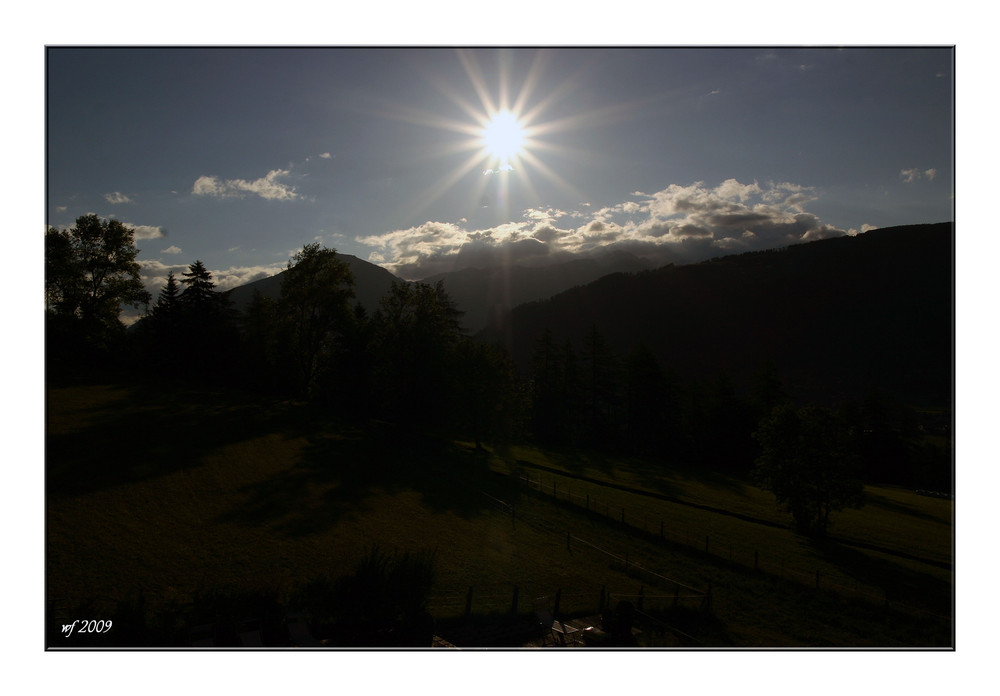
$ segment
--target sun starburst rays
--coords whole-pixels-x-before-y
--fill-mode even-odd
[[[519,80],[513,80],[512,56],[506,53],[498,56],[498,68],[493,80],[487,80],[479,62],[480,57],[472,52],[459,50],[457,56],[468,80],[465,87],[436,75],[428,75],[430,86],[458,109],[450,115],[425,111],[401,105],[383,110],[382,114],[417,125],[434,127],[463,136],[445,145],[438,143],[425,156],[434,159],[462,157],[445,175],[432,181],[409,202],[411,212],[423,211],[450,192],[453,187],[465,188],[469,207],[456,217],[463,217],[484,207],[494,208],[497,215],[511,214],[506,203],[526,199],[536,206],[539,196],[531,172],[536,173],[560,190],[582,200],[583,196],[562,176],[540,159],[539,154],[547,152],[571,159],[582,154],[550,142],[544,137],[585,127],[589,119],[585,114],[545,120],[558,95],[566,93],[572,87],[562,83],[553,90],[540,91],[541,78],[547,55],[544,51],[536,53]],[[481,174],[476,179],[466,178],[477,171]]]

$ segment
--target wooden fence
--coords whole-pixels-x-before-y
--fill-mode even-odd
[[[945,618],[927,609],[893,599],[887,589],[863,585],[858,579],[848,584],[819,568],[804,570],[801,561],[775,554],[762,554],[758,549],[734,542],[718,535],[705,534],[689,529],[682,530],[666,527],[661,519],[650,522],[648,516],[631,516],[626,508],[587,494],[574,493],[568,485],[561,488],[555,478],[543,483],[541,479],[532,479],[529,474],[521,473],[518,478],[522,486],[540,495],[584,510],[588,513],[612,520],[633,533],[642,533],[649,540],[697,551],[737,566],[789,580],[819,590],[831,591],[852,596],[887,607],[891,605],[914,612]],[[514,506],[504,502],[504,512],[516,519]],[[626,568],[630,568],[627,553],[618,557]],[[567,544],[576,538],[567,533]],[[631,570],[644,570],[632,563]],[[578,543],[588,543],[578,539]]]

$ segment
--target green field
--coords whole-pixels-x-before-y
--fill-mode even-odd
[[[953,645],[952,502],[891,488],[868,488],[869,505],[834,516],[830,543],[817,544],[792,533],[769,495],[735,478],[701,470],[522,447],[478,454],[466,443],[416,442],[375,427],[362,432],[329,422],[299,404],[207,391],[107,385],[49,388],[47,396],[46,592],[50,624],[59,624],[87,609],[97,619],[142,594],[147,616],[176,616],[179,623],[190,619],[198,598],[214,591],[294,596],[316,578],[347,575],[368,549],[434,554],[435,577],[428,608],[440,632],[463,623],[488,626],[510,613],[516,585],[518,614],[531,616],[534,598],[559,592],[566,615],[596,615],[600,601],[641,600],[655,621],[638,636],[640,646],[675,646],[682,632],[694,646],[781,647],[945,647]]]

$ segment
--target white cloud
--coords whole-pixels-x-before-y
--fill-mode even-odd
[[[460,224],[429,221],[417,227],[356,238],[357,242],[376,248],[369,257],[404,278],[418,279],[463,267],[480,267],[505,263],[530,265],[547,259],[566,258],[615,245],[658,263],[697,261],[724,253],[781,246],[848,233],[825,223],[802,207],[817,197],[814,189],[793,183],[743,183],[730,178],[713,188],[698,182],[685,186],[675,184],[650,195],[636,193],[644,200],[618,203],[592,211],[570,211],[541,207],[523,211],[522,220],[486,229],[471,230]],[[556,221],[575,220],[572,227],[559,226]]]
[[[182,253],[182,249],[178,247],[173,245],[165,249],[161,250],[160,254],[161,253],[174,255]]]
[[[925,179],[929,181],[933,180],[938,173],[936,168],[930,168],[922,171],[917,168],[909,168],[901,170],[900,175],[905,183],[912,183],[921,179]]]
[[[217,291],[225,291],[241,285],[273,275],[286,269],[287,262],[264,265],[239,267],[232,266],[226,269],[209,269]],[[147,291],[151,293],[154,303],[162,288],[166,285],[168,274],[172,271],[179,282],[182,278],[182,274],[189,271],[189,264],[181,263],[165,263],[157,259],[140,260],[140,277]]]
[[[105,200],[112,204],[123,204],[132,202],[130,198],[124,194],[117,192],[109,193],[104,195]]]
[[[233,267],[212,271],[217,290],[222,291],[231,289],[247,283],[277,274],[287,269],[287,261],[268,265],[243,267]]]
[[[247,195],[255,195],[268,200],[294,200],[300,197],[293,187],[278,180],[289,175],[289,170],[275,170],[271,171],[264,177],[251,181],[241,179],[223,180],[213,176],[201,176],[195,182],[192,189],[194,195],[210,196],[223,198],[236,197],[243,197]]]
[[[165,237],[165,232],[160,226],[142,225],[135,225],[128,223],[124,223],[126,226],[134,229],[134,235],[135,239],[157,239]]]

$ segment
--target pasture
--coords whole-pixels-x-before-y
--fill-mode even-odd
[[[835,516],[831,541],[821,545],[793,534],[770,496],[742,481],[716,473],[639,461],[517,447],[503,453],[477,452],[466,443],[406,438],[387,428],[349,429],[297,404],[203,390],[90,385],[49,389],[47,398],[46,473],[46,594],[50,635],[67,617],[102,619],[141,596],[146,617],[174,617],[177,624],[193,620],[198,598],[213,592],[268,593],[286,602],[320,577],[341,578],[373,547],[404,553],[433,553],[435,573],[427,607],[440,632],[461,624],[489,624],[513,614],[531,617],[533,598],[559,592],[563,614],[594,615],[601,604],[628,598],[704,647],[944,647],[952,645],[952,502],[891,488],[869,488],[867,507]],[[638,644],[669,647],[678,643],[670,631],[645,630]]]

